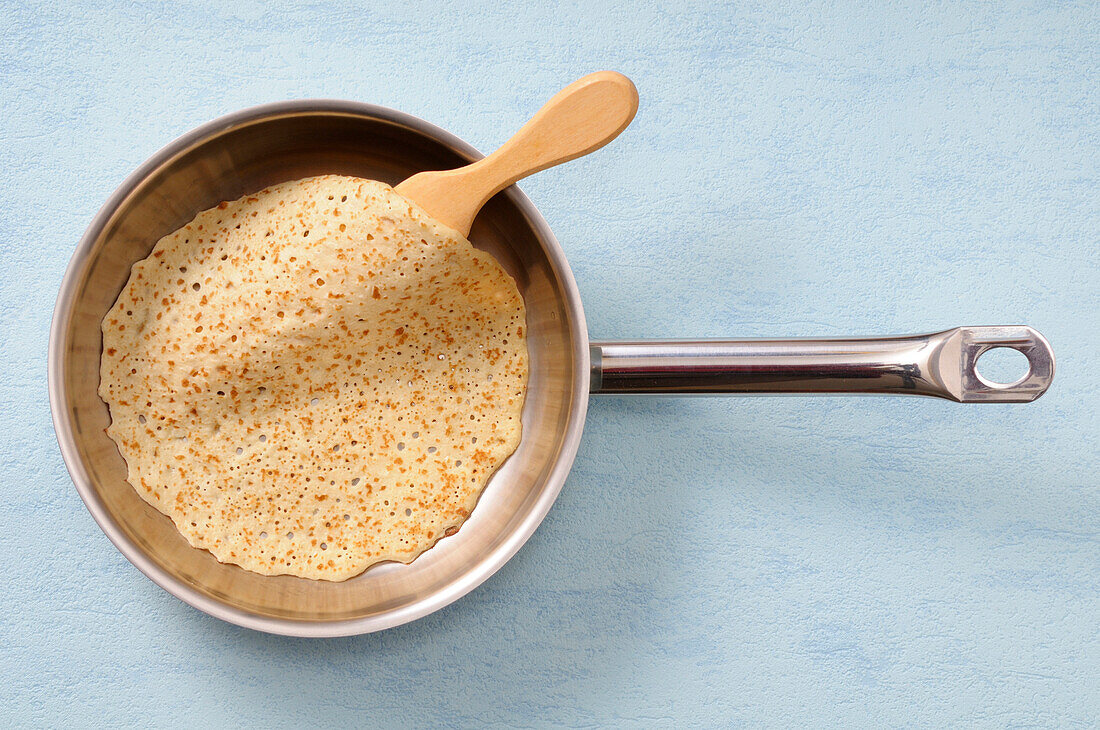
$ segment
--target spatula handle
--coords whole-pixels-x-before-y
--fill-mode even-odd
[[[564,88],[553,97],[511,138],[495,152],[480,163],[483,169],[490,171],[483,179],[491,187],[486,197],[531,174],[589,153],[607,144],[620,134],[634,117],[638,107],[638,93],[632,82],[621,74],[611,71],[601,71],[584,77]]]
[[[395,189],[408,199],[417,203],[438,220],[467,235],[474,218],[484,203],[497,192],[528,175],[589,153],[605,145],[621,133],[634,117],[638,107],[638,93],[632,82],[621,74],[611,71],[601,71],[584,77],[564,88],[549,100],[517,133],[495,152],[479,161],[459,169],[416,174],[398,185]]]

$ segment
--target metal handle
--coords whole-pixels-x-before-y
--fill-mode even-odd
[[[897,394],[934,396],[961,402],[1033,402],[1050,387],[1055,367],[1054,354],[1042,334],[1027,326],[961,327],[933,334],[901,337],[845,339],[779,339],[631,341],[591,343],[591,393],[677,395],[700,394]],[[978,359],[984,352],[997,347],[1013,348],[1027,356],[1029,372],[1012,384],[997,384],[984,379],[975,368]]]

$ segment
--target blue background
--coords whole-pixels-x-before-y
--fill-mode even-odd
[[[376,726],[781,724],[1095,726],[1100,709],[1100,504],[1097,356],[1100,352],[1100,7],[1093,3],[759,4],[572,2],[552,8],[478,3],[204,2],[91,3],[0,1],[0,335],[5,373],[0,380],[0,641],[0,724],[304,725],[361,723]],[[181,604],[135,571],[99,532],[70,483],[52,436],[45,383],[47,330],[54,298],[70,253],[96,210],[127,174],[162,145],[208,119],[258,102],[335,96],[392,106],[433,121],[488,152],[555,91],[578,76],[606,66],[633,77],[643,102],[635,122],[610,148],[522,183],[569,253],[594,338],[914,333],[965,324],[1031,324],[1049,337],[1059,357],[1057,381],[1044,399],[1027,406],[972,406],[918,399],[606,399],[594,401],[575,470],[543,527],[502,571],[461,602],[408,626],[361,638],[314,641],[265,636],[222,623]]]

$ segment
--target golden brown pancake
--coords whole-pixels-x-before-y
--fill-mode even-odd
[[[467,519],[489,477],[518,446],[528,367],[524,305],[515,283],[497,261],[378,181],[331,175],[284,183],[198,214],[190,223],[159,241],[148,258],[134,265],[128,283],[104,321],[100,394],[110,407],[112,423],[108,431],[128,464],[128,480],[144,499],[168,516],[191,545],[208,550],[218,559],[260,573],[342,581],[383,560],[409,562]]]

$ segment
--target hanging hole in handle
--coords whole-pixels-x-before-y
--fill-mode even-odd
[[[981,380],[991,387],[1009,387],[1025,380],[1031,372],[1030,362],[1025,354],[1019,350],[1008,346],[990,347],[979,356],[975,364],[975,372]]]
[[[948,336],[933,367],[942,379],[947,396],[960,402],[1007,403],[1031,402],[1040,397],[1050,386],[1055,372],[1055,357],[1050,345],[1038,331],[1026,326],[1015,325],[1011,326],[989,326],[961,327],[946,332]],[[1022,368],[1012,368],[1021,355],[1029,365],[1024,376],[1012,382],[997,382],[1012,377]],[[1009,354],[1002,351],[994,353],[991,360],[984,359],[991,350],[1012,350]],[[981,358],[983,374],[976,367]]]

